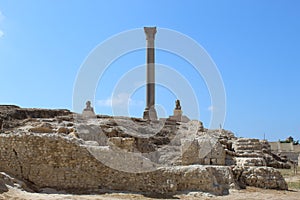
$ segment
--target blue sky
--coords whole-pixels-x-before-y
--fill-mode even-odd
[[[72,101],[73,87],[81,65],[93,49],[108,38],[123,31],[150,26],[155,26],[175,30],[192,38],[206,50],[217,66],[223,80],[226,91],[226,117],[224,128],[232,130],[237,136],[263,138],[264,132],[268,140],[284,139],[290,135],[300,140],[300,89],[300,11],[300,2],[296,0],[271,0],[191,1],[120,1],[60,1],[56,0],[28,1],[0,1],[0,104],[15,104],[25,107],[64,108],[72,109]],[[100,80],[94,102],[97,113],[112,114],[109,104],[114,86],[123,74],[132,69],[145,63],[145,51],[141,50],[121,57],[113,63]],[[208,127],[211,115],[211,103],[209,93],[202,77],[194,75],[192,67],[184,60],[167,52],[156,51],[156,61],[175,69],[187,79],[197,94],[200,112],[200,119]],[[168,88],[157,87],[157,103],[163,106],[165,115],[171,115],[176,97]],[[129,113],[134,116],[141,116],[144,108],[144,96],[145,88],[142,87],[130,96],[131,102]],[[129,98],[127,94],[119,94],[121,104],[123,98]],[[184,106],[188,107],[188,102],[182,102],[184,111]]]

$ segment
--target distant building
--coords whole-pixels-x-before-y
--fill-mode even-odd
[[[269,143],[271,147],[271,152],[276,154],[280,154],[284,156],[285,156],[293,161],[295,161],[299,163],[298,160],[298,159],[300,155],[300,146],[299,144],[295,145],[294,146],[293,142],[288,143],[274,142],[269,142]]]

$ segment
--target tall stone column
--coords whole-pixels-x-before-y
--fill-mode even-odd
[[[146,33],[147,49],[147,60],[146,79],[146,106],[143,117],[144,119],[153,120],[157,120],[157,114],[155,108],[155,54],[154,43],[156,31],[156,27],[144,27],[145,35]]]

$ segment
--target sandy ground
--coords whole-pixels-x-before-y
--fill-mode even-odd
[[[235,190],[231,191],[229,195],[223,196],[212,196],[212,195],[199,192],[192,192],[185,194],[181,194],[175,195],[171,197],[165,198],[159,198],[162,199],[198,199],[221,200],[237,200],[241,199],[254,200],[263,200],[267,199],[278,200],[300,200],[300,190],[296,191],[296,190],[283,191],[259,189],[259,188],[248,187],[247,189],[243,190]],[[10,190],[0,195],[0,199],[7,200],[5,199],[20,200],[65,200],[63,199],[72,200],[114,200],[137,199],[141,199],[145,200],[152,199],[158,199],[153,197],[148,197],[140,194],[122,193],[113,193],[97,195],[81,195],[59,194],[49,194],[31,193],[25,192],[15,188],[10,188]]]
[[[292,175],[285,176],[285,178],[288,183],[296,183],[297,189],[293,188],[287,191],[269,190],[251,187],[247,187],[247,189],[241,190],[232,190],[229,195],[223,196],[212,196],[214,195],[198,192],[191,192],[183,194],[179,194],[172,196],[158,199],[183,199],[187,200],[191,199],[226,200],[238,200],[242,199],[253,200],[264,200],[268,199],[277,200],[300,200],[300,174],[296,176]],[[64,200],[117,200],[140,199],[145,200],[158,198],[146,196],[141,194],[123,193],[109,193],[98,195],[82,195],[60,194],[50,194],[32,193],[26,192],[16,188],[11,187],[8,192],[0,194],[0,200]]]

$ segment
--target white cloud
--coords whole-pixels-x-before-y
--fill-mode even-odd
[[[0,39],[4,34],[4,33],[1,29],[0,32]]]
[[[126,93],[121,93],[119,94],[118,94],[103,100],[98,100],[97,102],[99,106],[106,107],[124,107],[126,108],[128,106],[139,106],[143,104],[143,101],[137,101],[130,98],[130,94]]]
[[[211,107],[210,105],[207,109],[210,111],[214,111],[215,109],[215,107],[211,105]]]

